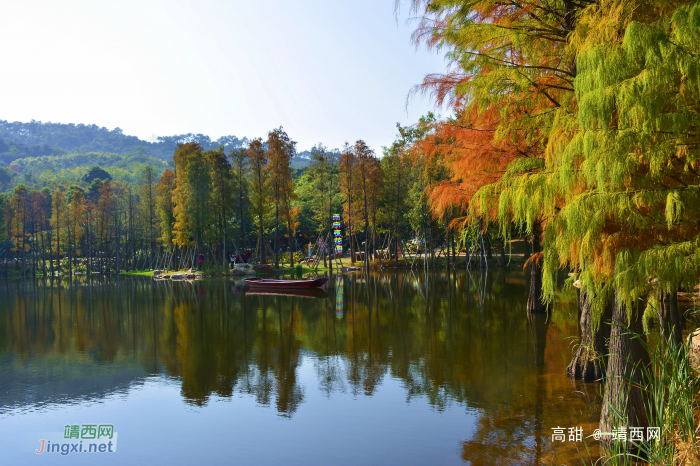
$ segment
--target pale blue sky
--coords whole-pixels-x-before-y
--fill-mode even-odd
[[[412,98],[406,111],[406,94],[428,73],[445,69],[444,58],[423,48],[416,50],[409,38],[415,23],[406,24],[408,5],[403,8],[397,23],[394,14],[394,0],[346,0],[164,1],[5,1],[0,4],[3,26],[0,30],[0,56],[4,69],[0,89],[0,120],[98,124],[147,139],[156,136],[193,132],[206,134],[215,139],[224,134],[264,138],[270,129],[282,126],[303,151],[319,141],[332,148],[362,138],[380,154],[380,146],[390,144],[396,134],[395,123],[411,124],[433,107],[428,99]]]

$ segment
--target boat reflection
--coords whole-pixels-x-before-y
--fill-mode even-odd
[[[321,299],[329,297],[329,295],[325,290],[318,288],[300,289],[296,290],[294,289],[272,290],[256,288],[251,288],[246,290],[245,291],[244,295],[262,295],[275,296],[298,297],[316,298]]]

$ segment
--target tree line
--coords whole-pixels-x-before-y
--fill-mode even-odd
[[[194,265],[194,258],[202,253],[210,264],[221,270],[227,267],[231,253],[246,250],[254,253],[256,262],[280,265],[283,261],[292,266],[307,252],[304,247],[312,241],[326,264],[334,248],[332,231],[333,215],[341,215],[346,248],[354,262],[367,256],[366,265],[392,246],[390,253],[397,263],[412,241],[423,240],[424,260],[434,259],[434,247],[453,239],[447,229],[448,223],[432,216],[426,189],[443,179],[446,173],[435,160],[410,153],[411,146],[425,131],[419,128],[399,128],[397,139],[380,158],[362,139],[333,151],[318,143],[310,152],[310,166],[300,169],[292,168],[297,146],[281,127],[269,132],[267,139],[255,138],[246,146],[227,151],[223,146],[206,151],[198,142],[180,143],[173,155],[172,169],[145,163],[138,165],[131,178],[111,177],[116,167],[93,167],[86,175],[70,177],[37,190],[21,184],[3,198],[2,251],[6,271],[12,265],[25,275],[41,273],[49,275],[182,267]]]

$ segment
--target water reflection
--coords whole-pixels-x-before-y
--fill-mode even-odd
[[[590,434],[597,423],[599,404],[595,385],[575,384],[564,375],[571,353],[567,337],[577,334],[577,312],[574,296],[562,293],[554,314],[528,316],[524,309],[529,286],[522,272],[485,271],[432,274],[409,272],[364,275],[358,272],[330,281],[326,291],[306,296],[284,295],[250,292],[230,280],[207,280],[195,283],[124,279],[36,287],[18,283],[2,285],[0,309],[0,414],[17,413],[49,401],[64,403],[109,392],[156,374],[179,382],[181,397],[191,406],[206,407],[212,398],[252,397],[259,406],[275,410],[280,417],[293,419],[314,392],[320,392],[326,399],[373,397],[388,379],[399,381],[407,404],[426,399],[436,413],[458,410],[479,414],[470,434],[459,447],[460,460],[481,464],[538,464],[556,459],[576,457],[576,444],[552,445],[551,428],[580,426]],[[305,360],[312,362],[313,374],[300,371]],[[365,422],[382,422],[382,408],[378,405],[376,417]],[[26,396],[41,387],[47,394]]]

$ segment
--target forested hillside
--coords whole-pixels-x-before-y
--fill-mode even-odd
[[[12,161],[20,158],[46,156],[55,156],[64,154],[68,151],[55,147],[49,146],[48,144],[28,145],[14,141],[0,139],[0,165],[10,165]]]
[[[119,127],[111,130],[96,125],[68,124],[34,121],[26,123],[0,120],[0,136],[10,147],[13,143],[28,146],[37,146],[61,149],[67,152],[109,152],[118,154],[135,153],[143,153],[164,160],[171,160],[178,143],[196,142],[206,150],[212,150],[222,146],[228,150],[238,148],[247,145],[248,139],[244,136],[241,140],[235,136],[224,136],[212,141],[208,135],[190,133],[178,135],[157,137],[154,141],[150,142],[142,140],[135,136],[125,135]],[[4,150],[0,145],[0,159],[4,160]],[[36,154],[26,154],[33,156],[51,154],[46,153]]]
[[[79,181],[93,165],[105,168],[116,181],[134,182],[145,165],[151,165],[159,176],[165,168],[172,167],[173,156],[179,144],[196,143],[204,150],[218,150],[221,146],[228,152],[248,146],[248,137],[224,136],[214,140],[205,135],[192,133],[154,138],[151,143],[132,136],[125,135],[119,127],[112,130],[95,125],[48,123],[33,121],[26,123],[0,120],[0,191],[7,191],[20,184],[37,189],[56,186]],[[291,168],[302,169],[309,166],[311,151],[303,151],[292,157]]]

